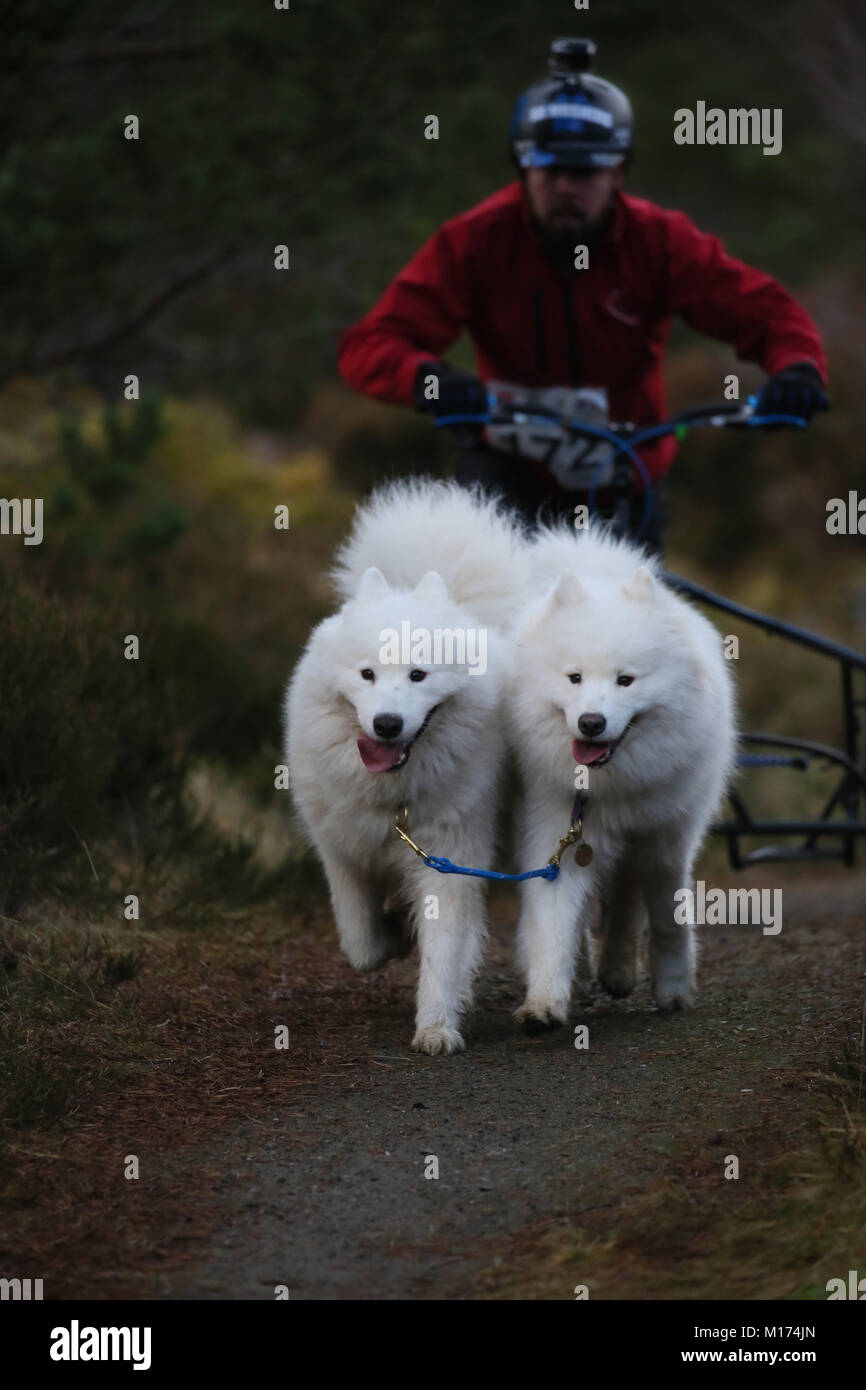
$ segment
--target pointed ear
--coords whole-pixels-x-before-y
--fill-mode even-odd
[[[555,614],[559,609],[567,606],[573,607],[585,601],[589,593],[576,575],[568,571],[560,575],[556,582],[522,629],[517,643],[518,647],[547,619]]]
[[[622,586],[622,593],[628,598],[643,602],[648,601],[654,597],[656,588],[655,582],[647,566],[641,565],[637,570],[630,581]]]
[[[549,614],[564,606],[573,606],[584,601],[587,597],[587,591],[585,587],[573,572],[568,571],[561,574],[547,599],[546,610]]]
[[[416,597],[429,600],[438,600],[447,599],[448,595],[447,587],[442,577],[437,571],[431,570],[424,574],[413,592]]]
[[[366,601],[379,599],[390,592],[390,587],[381,571],[375,567],[369,567],[362,576],[357,591],[357,598]]]

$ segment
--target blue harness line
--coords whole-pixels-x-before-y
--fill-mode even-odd
[[[486,879],[518,882],[535,878],[543,878],[549,881],[555,880],[559,873],[559,864],[549,863],[542,868],[521,873],[508,873],[478,869],[456,865],[448,858],[433,855],[421,854],[424,864],[443,874],[454,874],[479,877]]]
[[[395,817],[394,828],[397,834],[422,860],[429,867],[443,874],[456,874],[494,880],[517,882],[537,878],[553,881],[559,876],[561,858],[566,848],[582,840],[583,812],[587,798],[586,792],[578,792],[574,802],[569,829],[561,839],[556,851],[543,868],[513,874],[456,865],[448,858],[428,854],[412,840],[408,832],[408,807],[404,804],[398,807]]]

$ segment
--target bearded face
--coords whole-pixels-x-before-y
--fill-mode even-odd
[[[526,171],[524,187],[531,217],[547,254],[564,268],[573,266],[574,246],[581,244],[590,246],[602,236],[612,216],[617,193],[622,186],[623,172],[621,167],[610,169],[573,169],[556,166],[545,168],[531,168]]]

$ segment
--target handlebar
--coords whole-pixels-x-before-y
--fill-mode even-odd
[[[484,414],[468,414],[439,417],[434,422],[436,427],[454,428],[469,425],[543,424],[546,428],[557,427],[563,440],[583,439],[608,443],[615,449],[617,458],[627,460],[629,468],[625,485],[626,490],[633,488],[633,473],[640,477],[644,499],[644,512],[636,537],[639,541],[646,533],[653,510],[652,483],[644,463],[636,451],[640,445],[672,435],[682,442],[690,429],[698,427],[727,428],[763,428],[778,427],[805,428],[808,422],[800,417],[789,415],[757,415],[755,411],[758,395],[751,395],[745,403],[727,401],[686,409],[666,421],[648,426],[641,426],[630,422],[599,427],[580,420],[571,420],[554,412],[536,407],[528,408],[501,402],[492,391],[488,396],[488,411]],[[589,514],[595,513],[600,464],[588,490]]]
[[[569,420],[551,411],[535,408],[515,407],[502,403],[491,393],[488,397],[488,411],[483,414],[466,414],[438,417],[434,422],[437,427],[453,427],[466,424],[492,424],[538,420],[559,425],[564,432],[574,437],[602,439],[616,445],[627,441],[633,446],[674,433],[680,440],[691,427],[706,426],[721,428],[758,428],[776,426],[805,428],[808,422],[800,417],[789,415],[756,415],[754,409],[758,395],[753,395],[744,403],[725,402],[690,408],[661,423],[649,426],[640,426],[633,423],[611,424],[604,430],[579,420]]]

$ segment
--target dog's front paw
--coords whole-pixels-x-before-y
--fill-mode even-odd
[[[689,966],[678,962],[666,967],[656,969],[653,978],[653,994],[657,1006],[661,1012],[677,1012],[686,1010],[692,1006],[695,992],[693,974]]]
[[[514,1015],[517,1023],[521,1024],[525,1032],[531,1035],[536,1035],[565,1025],[568,1020],[568,1005],[560,1002],[527,999]]]
[[[344,947],[344,953],[354,969],[361,973],[372,973],[382,968],[391,957],[384,940],[362,945],[358,944],[351,947]]]
[[[369,973],[382,969],[391,959],[401,959],[411,953],[414,944],[408,919],[404,913],[394,910],[385,910],[380,923],[362,935],[358,933],[344,933],[341,939],[342,949],[353,967],[361,973]]]
[[[637,983],[637,972],[633,964],[626,962],[603,962],[600,967],[598,977],[599,982],[606,992],[615,998],[622,998],[632,993]]]
[[[418,1028],[412,1042],[412,1048],[416,1051],[425,1053],[429,1055],[450,1054],[464,1048],[465,1044],[461,1034],[457,1029],[447,1027],[443,1025],[428,1025]]]

